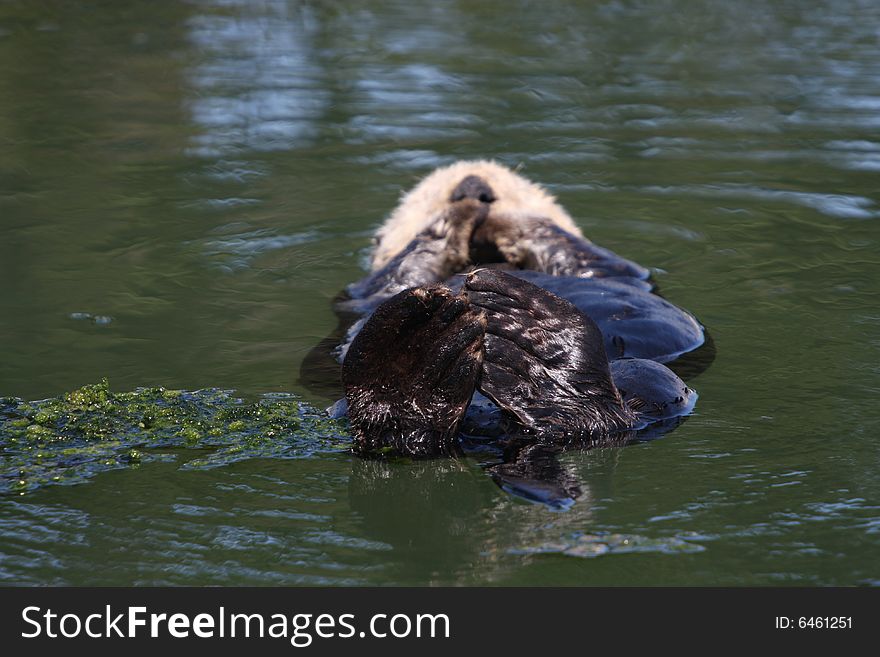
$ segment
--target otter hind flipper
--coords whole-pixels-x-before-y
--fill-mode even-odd
[[[399,293],[378,307],[352,342],[343,362],[342,376],[348,407],[348,414],[357,449],[361,454],[380,453],[387,449],[397,454],[413,456],[430,456],[455,453],[458,430],[474,391],[482,366],[485,317],[479,309],[471,307],[463,294],[454,295],[447,287],[437,286],[426,288],[411,288]]]
[[[623,401],[613,383],[601,333],[594,323],[569,302],[525,281],[496,270],[474,271],[467,279],[465,290],[470,303],[485,310],[487,322],[483,368],[478,389],[507,412],[526,431],[552,440],[606,438],[613,433],[626,431],[636,423],[637,417]]]
[[[611,361],[611,370],[615,384],[627,405],[634,410],[645,423],[658,422],[684,416],[691,412],[696,402],[697,396],[696,392],[685,384],[677,375],[664,365],[650,360],[634,358]]]

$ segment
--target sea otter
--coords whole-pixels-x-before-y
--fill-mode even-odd
[[[498,435],[545,444],[605,444],[625,442],[640,428],[689,413],[696,394],[664,364],[704,344],[704,328],[689,314],[654,294],[647,269],[587,241],[569,216],[545,190],[500,164],[463,161],[435,171],[408,193],[376,234],[371,275],[347,288],[347,297],[336,305],[340,312],[363,316],[350,329],[338,352],[355,450],[364,454],[389,452],[420,457],[457,452],[461,436]]]

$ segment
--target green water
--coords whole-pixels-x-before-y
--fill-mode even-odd
[[[458,158],[493,157],[550,188],[594,241],[653,269],[665,297],[697,314],[713,335],[718,355],[710,369],[689,382],[701,395],[693,418],[661,440],[637,446],[566,454],[562,460],[583,491],[570,511],[556,512],[507,496],[472,460],[382,464],[331,451],[298,458],[256,458],[214,468],[188,469],[189,452],[108,472],[75,486],[54,486],[0,499],[0,584],[527,584],[682,585],[880,584],[880,410],[880,276],[878,250],[880,126],[880,6],[873,2],[385,2],[17,2],[0,4],[0,395],[40,400],[107,378],[117,392],[143,387],[235,389],[243,397],[288,391],[320,406],[333,402],[300,382],[300,364],[310,349],[336,327],[330,299],[360,275],[371,231],[420,175]]]

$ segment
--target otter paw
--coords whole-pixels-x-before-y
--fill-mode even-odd
[[[483,269],[473,272],[467,279],[465,290],[471,304],[485,311],[487,320],[484,361],[479,390],[503,409],[526,431],[554,441],[591,438],[632,427],[635,417],[623,402],[612,380],[601,334],[596,325],[569,302],[525,281],[496,270]]]
[[[483,358],[483,344],[486,322],[483,312],[470,306],[464,294],[455,295],[445,286],[406,289],[379,306],[349,347],[342,369],[349,418],[358,451],[366,454],[387,451],[410,456],[430,456],[454,452],[458,428],[475,389]]]

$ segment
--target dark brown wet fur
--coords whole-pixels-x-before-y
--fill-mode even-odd
[[[633,262],[625,259],[580,237],[570,234],[549,220],[537,217],[513,220],[502,215],[490,215],[476,227],[471,238],[471,248],[480,247],[479,253],[492,256],[495,260],[485,260],[481,262],[504,261],[516,269],[534,270],[555,276],[575,276],[584,278],[618,276],[647,279],[649,275],[648,270]]]
[[[470,274],[465,285],[468,301],[485,312],[487,323],[483,369],[479,384],[480,391],[513,417],[521,427],[541,438],[554,440],[599,438],[633,427],[637,422],[637,416],[623,401],[612,379],[601,333],[594,323],[569,302],[525,281],[496,270],[485,269]]]
[[[642,359],[624,359],[609,363],[599,327],[572,303],[515,276],[497,270],[483,269],[470,273],[458,295],[445,286],[407,289],[379,306],[352,342],[343,364],[343,380],[356,451],[365,455],[390,453],[418,457],[458,454],[458,435],[476,389],[501,409],[504,434],[511,438],[548,444],[587,446],[623,444],[631,440],[635,430],[687,414],[695,401],[694,393],[675,374],[659,363]]]
[[[365,454],[381,453],[386,450],[410,456],[430,456],[454,453],[457,447],[458,430],[472,396],[481,371],[486,320],[481,310],[470,305],[464,294],[454,295],[446,286],[406,289],[381,305],[354,339],[344,360],[342,375],[356,451]]]
[[[367,312],[386,299],[407,288],[440,283],[449,277],[466,269],[469,263],[470,241],[476,227],[484,221],[488,212],[488,205],[471,199],[466,199],[450,205],[449,210],[433,225],[421,233],[400,253],[381,269],[348,288],[350,300],[339,305],[343,309],[356,312]]]

